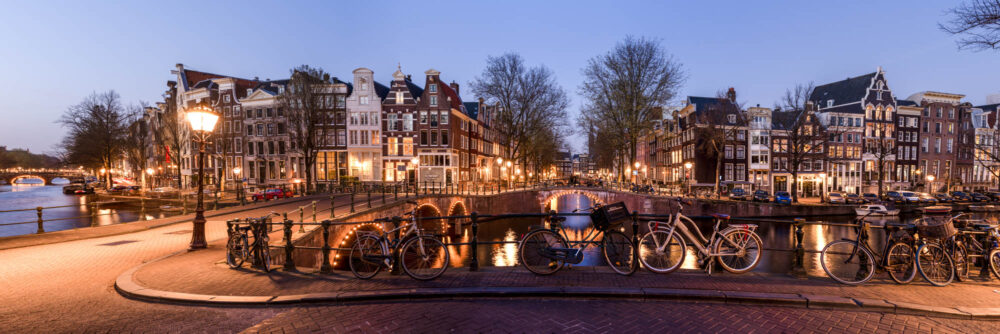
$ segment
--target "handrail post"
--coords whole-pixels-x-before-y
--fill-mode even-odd
[[[300,206],[298,209],[300,214],[300,222],[304,222],[304,206]]]
[[[350,195],[350,213],[354,213],[355,211],[355,194],[353,191]]]
[[[38,220],[37,221],[37,234],[41,234],[45,232],[43,227],[43,223],[42,212],[43,208],[39,206],[40,207],[36,207]]]
[[[471,229],[472,239],[470,247],[471,256],[470,271],[478,271],[479,267],[478,254],[478,216],[477,212],[471,212]]]
[[[795,247],[793,265],[793,269],[792,267],[793,274],[803,276],[805,275],[804,264],[804,255],[803,238],[804,234],[803,227],[805,220],[804,218],[795,218],[793,226],[794,227]]]
[[[296,267],[294,262],[293,253],[295,247],[292,241],[292,224],[293,224],[291,220],[283,220],[284,230],[284,236],[286,241],[285,248],[285,262],[283,268],[287,271],[295,271]]]
[[[371,200],[371,189],[368,189],[367,194],[367,198],[368,208],[370,208],[372,207]]]
[[[317,201],[312,201],[312,222],[317,222]],[[300,233],[304,233],[305,232],[304,227],[304,221],[300,223]]]
[[[335,217],[335,195],[331,195],[330,198],[330,207],[331,205],[330,212],[330,217],[331,219]],[[332,189],[331,192],[332,194]]]
[[[386,191],[384,185],[383,186],[381,190],[382,196],[382,204],[385,205],[386,203]]]
[[[321,222],[323,242],[322,253],[322,262],[320,268],[320,273],[329,273],[332,269],[330,265],[330,253],[331,249],[329,241],[329,232],[330,220],[325,220]]]
[[[394,201],[398,201],[398,185],[393,185]]]
[[[633,210],[632,215],[632,235],[631,239],[633,246],[633,259],[638,259],[638,251],[637,253],[638,245],[638,233],[639,235],[638,212]]]

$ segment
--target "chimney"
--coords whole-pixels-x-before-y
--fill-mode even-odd
[[[259,81],[259,77],[255,76],[254,79],[254,81]]]
[[[412,79],[411,75],[407,74],[405,77],[405,80],[408,81],[412,81]]]
[[[455,91],[456,95],[460,96],[459,86],[460,85],[453,81],[448,85]]]
[[[731,102],[735,102],[736,100],[736,93],[734,88],[732,87],[730,87],[727,92],[727,97]]]
[[[478,100],[480,105],[483,105],[484,103],[484,98],[480,97]]]

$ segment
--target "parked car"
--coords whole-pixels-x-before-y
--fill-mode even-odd
[[[290,190],[286,191],[278,188],[270,188],[260,192],[255,192],[252,196],[252,201],[265,200],[277,199],[284,198],[288,198],[293,196],[294,192]]]
[[[967,193],[960,191],[953,191],[951,194],[952,199],[956,202],[963,201],[965,202],[972,201],[972,198]]]
[[[933,196],[941,203],[949,203],[954,201],[954,198],[945,193],[938,193]]]
[[[933,196],[927,193],[917,193],[918,197],[918,203],[923,204],[928,204],[933,205],[938,203],[938,200]]]
[[[846,202],[845,198],[839,193],[834,192],[828,194],[828,203],[835,204],[845,204]]]
[[[993,201],[1000,201],[1000,192],[988,191],[983,193],[985,195],[991,199]]]
[[[879,200],[878,196],[876,194],[872,193],[866,193],[862,195],[862,199],[864,200],[864,203],[871,203],[878,202]]]
[[[752,200],[752,201],[769,202],[770,200],[770,196],[768,192],[764,190],[756,190],[753,195]]]
[[[899,192],[895,191],[890,191],[885,193],[884,198],[885,201],[895,203],[905,203],[905,200]]]
[[[63,187],[63,194],[94,194],[94,187],[88,187],[82,183],[72,183],[74,184],[67,185]]]
[[[774,202],[777,203],[791,204],[791,197],[789,193],[785,191],[779,191],[775,193],[774,198]]]
[[[734,200],[747,200],[747,194],[744,189],[740,188],[733,188],[729,193],[729,199]]]
[[[915,203],[919,203],[920,199],[918,194],[914,192],[899,192],[899,194],[902,198],[904,203],[910,204]]]
[[[865,203],[865,200],[861,198],[861,196],[857,194],[849,194],[845,196],[845,202],[848,204],[860,204]]]
[[[179,193],[177,189],[172,187],[160,187],[152,189],[149,193],[151,197],[170,197],[175,196]]]
[[[971,201],[976,202],[989,202],[991,199],[987,196],[983,194],[975,192],[969,194]]]

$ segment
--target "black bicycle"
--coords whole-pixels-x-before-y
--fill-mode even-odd
[[[235,224],[231,223],[227,224],[229,229],[229,238],[227,242],[227,262],[230,267],[235,269],[241,267],[246,260],[251,260],[251,266],[259,268],[265,272],[269,272],[271,267],[271,260],[269,248],[269,236],[266,227],[270,217],[279,215],[273,212],[258,219],[246,219],[246,225],[240,225],[238,219]],[[249,241],[251,234],[253,237],[253,243]]]
[[[865,283],[873,278],[877,269],[883,269],[888,272],[891,279],[897,283],[904,284],[911,282],[916,275],[915,246],[917,241],[911,236],[915,226],[911,224],[893,224],[885,223],[882,228],[885,232],[886,238],[885,247],[880,255],[873,250],[869,244],[869,231],[871,224],[863,219],[876,212],[872,212],[856,220],[855,230],[858,236],[856,240],[845,238],[827,244],[822,251],[820,261],[824,270],[829,277],[843,284],[854,285]],[[876,256],[881,258],[876,264]]]
[[[560,223],[567,218],[555,215],[554,210],[547,218],[549,228],[538,228],[526,234],[521,240],[518,247],[519,260],[526,269],[538,275],[547,275],[555,273],[562,268],[564,264],[578,264],[583,261],[585,248],[593,244],[599,245],[607,263],[617,274],[630,275],[636,271],[638,266],[635,254],[635,246],[630,238],[620,231],[618,227],[625,221],[631,221],[631,217],[623,203],[619,202],[605,206],[598,205],[584,210],[592,211],[591,216],[594,226],[580,241],[570,241]]]

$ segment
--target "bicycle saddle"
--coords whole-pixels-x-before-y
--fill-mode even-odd
[[[717,219],[725,220],[729,220],[730,219],[730,215],[727,214],[713,213],[711,216]]]

